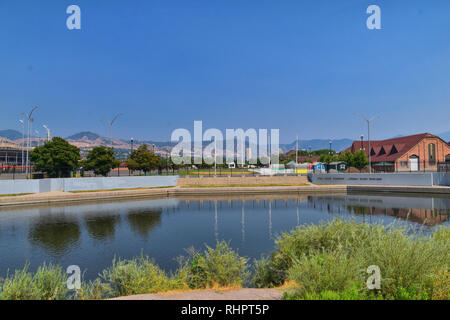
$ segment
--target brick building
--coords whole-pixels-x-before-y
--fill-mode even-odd
[[[373,171],[437,171],[438,167],[450,168],[450,144],[438,137],[429,133],[419,134],[391,139],[370,141],[370,151]],[[368,141],[354,141],[351,147],[345,150],[353,153],[358,150],[364,149],[368,157],[369,155],[369,146]]]

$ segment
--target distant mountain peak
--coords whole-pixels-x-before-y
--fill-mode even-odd
[[[13,140],[22,139],[22,133],[16,130],[10,129],[6,129],[8,130],[0,130],[0,137],[6,138],[10,140]]]
[[[83,132],[77,133],[68,137],[67,138],[67,139],[72,140],[88,140],[93,141],[99,139],[97,138],[101,138],[101,136],[95,133],[89,131],[85,131]]]

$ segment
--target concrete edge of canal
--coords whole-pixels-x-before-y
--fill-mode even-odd
[[[342,194],[356,192],[377,192],[394,194],[399,193],[410,193],[450,195],[450,187],[428,187],[406,186],[372,186],[357,185],[353,186],[341,185],[311,185],[303,186],[277,186],[239,187],[192,187],[188,188],[176,187],[149,189],[102,191],[97,191],[76,193],[64,192],[51,192],[35,194],[8,196],[4,196],[0,197],[0,207],[28,205],[44,205],[62,203],[60,204],[75,202],[115,200],[126,199],[131,199],[179,196],[220,195],[244,195],[267,194],[295,194],[318,193],[338,193]]]

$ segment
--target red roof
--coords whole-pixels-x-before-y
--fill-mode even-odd
[[[384,140],[378,140],[370,141],[370,146],[372,150],[372,157],[371,155],[372,162],[393,162],[403,155],[423,139],[426,138],[440,138],[432,134],[427,133],[420,134],[396,138]],[[361,141],[354,141],[352,146],[342,152],[351,151],[352,153],[361,149]],[[363,141],[362,144],[367,156],[370,154],[368,152],[369,148],[368,141]]]

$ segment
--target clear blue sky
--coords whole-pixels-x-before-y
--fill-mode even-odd
[[[203,120],[205,128],[279,128],[281,142],[292,142],[297,134],[302,138],[356,138],[367,130],[364,122],[353,114],[358,111],[370,116],[378,113],[382,118],[373,125],[374,139],[428,131],[436,134],[450,129],[450,1],[379,1],[346,0],[342,1],[258,0],[181,0],[141,1],[95,0],[48,1],[0,0],[0,129],[20,129],[18,121],[20,112],[39,106],[35,116],[37,126],[47,124],[55,135],[63,136],[87,130],[108,136],[107,126],[99,120],[123,111],[126,115],[116,122],[113,133],[115,137],[168,141],[173,129],[183,127],[192,130],[193,120]],[[69,31],[66,27],[66,7],[71,4],[80,5],[82,12],[82,30]],[[366,8],[371,4],[380,5],[382,15],[382,30],[371,31],[366,28]]]

